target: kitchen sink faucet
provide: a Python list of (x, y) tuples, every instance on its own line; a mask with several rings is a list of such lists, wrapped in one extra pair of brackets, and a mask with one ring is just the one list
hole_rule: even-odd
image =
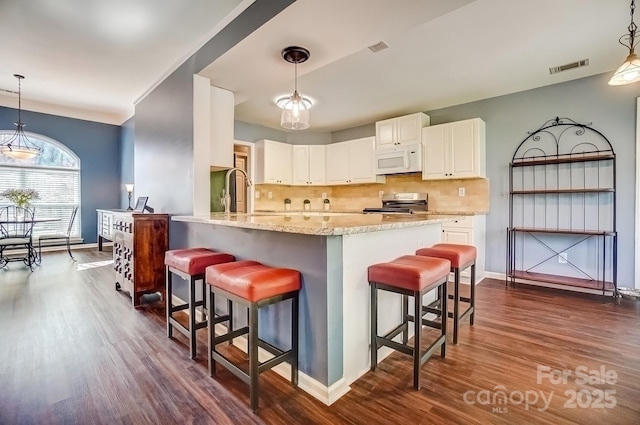
[(230, 176), (234, 171), (238, 171), (245, 175), (246, 182), (247, 186), (251, 186), (252, 183), (247, 174), (246, 171), (240, 168), (232, 168), (227, 171), (225, 178), (225, 188), (223, 194), (223, 204), (225, 213), (230, 213), (230, 208), (231, 198), (229, 190), (230, 182)]

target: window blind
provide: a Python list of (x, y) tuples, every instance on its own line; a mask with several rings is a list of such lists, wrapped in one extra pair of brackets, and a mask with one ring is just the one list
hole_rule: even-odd
[[(13, 188), (35, 189), (40, 194), (40, 199), (31, 202), (31, 206), (35, 208), (35, 217), (47, 217), (60, 218), (60, 221), (39, 223), (34, 226), (33, 233), (34, 237), (40, 234), (51, 233), (59, 233), (66, 234), (69, 222), (74, 206), (80, 204), (80, 178), (78, 169), (65, 169), (57, 168), (9, 165), (0, 164), (0, 191)], [(81, 216), (78, 212), (71, 233), (71, 237), (81, 237)], [(0, 199), (0, 205), (6, 205), (11, 203), (6, 199)]]

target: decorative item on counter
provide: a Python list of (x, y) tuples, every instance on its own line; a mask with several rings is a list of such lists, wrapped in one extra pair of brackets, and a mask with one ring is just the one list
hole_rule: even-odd
[(327, 198), (326, 197), (323, 201), (324, 207), (325, 210), (329, 210), (330, 208), (330, 200)]
[(40, 199), (39, 193), (33, 189), (7, 189), (0, 193), (0, 198), (5, 198), (10, 200), (14, 204), (19, 207), (26, 208), (29, 206), (31, 201)]
[(291, 199), (287, 198), (285, 198), (284, 201), (285, 206), (285, 210), (287, 210), (287, 211), (291, 209)]
[(303, 202), (304, 206), (304, 210), (310, 210), (310, 200), (306, 199)]

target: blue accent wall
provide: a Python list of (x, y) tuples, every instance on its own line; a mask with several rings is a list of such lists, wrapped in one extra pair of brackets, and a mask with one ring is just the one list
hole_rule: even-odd
[[(32, 133), (37, 133), (55, 140), (63, 144), (75, 153), (81, 159), (81, 211), (82, 235), (85, 243), (95, 243), (97, 238), (97, 217), (96, 208), (118, 208), (120, 204), (121, 183), (120, 179), (120, 126), (94, 122), (22, 110), (22, 120), (26, 125), (25, 130)], [(0, 129), (15, 129), (14, 123), (17, 119), (17, 109), (0, 107)]]

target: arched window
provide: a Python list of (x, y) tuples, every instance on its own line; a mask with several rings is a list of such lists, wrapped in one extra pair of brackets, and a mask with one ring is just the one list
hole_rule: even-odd
[[(31, 202), (31, 206), (35, 208), (35, 216), (60, 218), (60, 221), (46, 222), (36, 224), (33, 229), (33, 235), (48, 233), (61, 233), (66, 234), (70, 218), (75, 205), (80, 205), (80, 160), (72, 151), (59, 142), (42, 135), (31, 133), (26, 133), (30, 140), (43, 149), (41, 155), (29, 160), (17, 160), (0, 154), (0, 192), (14, 188), (35, 189), (41, 198)], [(78, 212), (70, 237), (77, 238), (81, 237), (81, 216)], [(15, 130), (0, 130), (0, 144), (14, 135)], [(0, 205), (6, 205), (11, 203), (6, 199), (0, 199)]]

